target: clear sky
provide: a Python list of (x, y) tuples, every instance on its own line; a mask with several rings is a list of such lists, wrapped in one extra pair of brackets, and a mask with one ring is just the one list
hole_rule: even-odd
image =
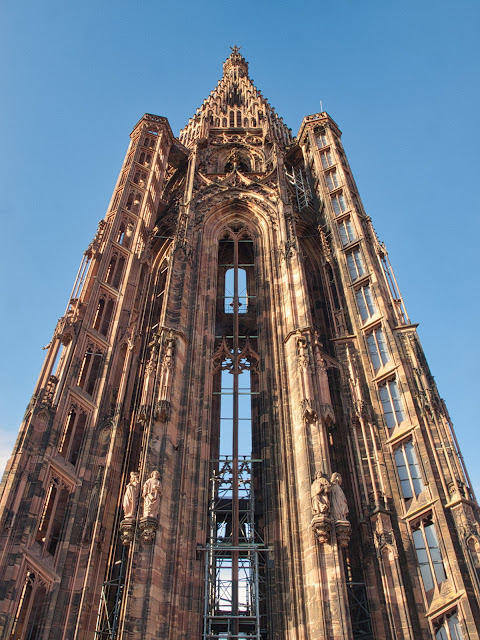
[(365, 205), (381, 240), (385, 242), (412, 321), (420, 323), (419, 331), (430, 366), (449, 408), (478, 496), (480, 489), (477, 404), (479, 348), (478, 244), (479, 230), (479, 43), (480, 3), (407, 0), (401, 2), (358, 0), (284, 2), (218, 2), (101, 1), (65, 2), (48, 0), (16, 2), (8, 1), (0, 8), (0, 101), (1, 329), (3, 352), (0, 364), (0, 466), (10, 451), (34, 385), (57, 319), (63, 314), (81, 258), (107, 208), (134, 124), (146, 112), (168, 117), (175, 135), (215, 86), (231, 46), (237, 43), (250, 65), (251, 78), (296, 134), (303, 116), (320, 111), (320, 100), (343, 132), (343, 142)]

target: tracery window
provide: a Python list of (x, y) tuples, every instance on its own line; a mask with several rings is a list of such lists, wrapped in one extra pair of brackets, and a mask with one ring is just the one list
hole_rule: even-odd
[(355, 291), (355, 294), (357, 303), (360, 313), (361, 317), (364, 322), (374, 315), (377, 311), (372, 291), (370, 285), (366, 285)]
[(371, 332), (367, 334), (366, 339), (369, 352), (374, 371), (376, 373), (386, 364), (390, 361), (390, 357), (387, 344), (382, 327), (378, 327)]
[(316, 138), (317, 142), (317, 143), (320, 148), (323, 147), (327, 146), (328, 142), (325, 132), (319, 132)]
[(99, 299), (95, 313), (93, 323), (93, 328), (106, 337), (108, 333), (113, 312), (115, 301), (110, 297), (103, 293)]
[(327, 151), (321, 152), (320, 156), (323, 169), (326, 169), (330, 167), (334, 164), (333, 159), (333, 157), (330, 150), (325, 150)]
[(125, 257), (116, 253), (113, 253), (109, 263), (105, 277), (105, 282), (110, 285), (114, 288), (118, 288), (121, 282), (123, 274), (125, 263)]
[(18, 603), (10, 636), (10, 640), (37, 640), (40, 636), (42, 619), (44, 614), (46, 595), (49, 586), (41, 576), (30, 568), (27, 568), (22, 586)]
[(52, 475), (49, 482), (35, 538), (35, 540), (42, 546), (43, 552), (54, 556), (56, 550), (62, 533), (70, 491), (70, 487), (67, 487), (60, 477)]
[(333, 169), (333, 170), (325, 174), (327, 185), (330, 191), (332, 191), (340, 186), (340, 183), (336, 169)]
[(84, 389), (88, 394), (93, 395), (95, 389), (95, 385), (100, 372), (104, 354), (102, 348), (90, 341), (87, 345), (82, 362), (77, 382), (78, 386)]
[(337, 216), (346, 211), (348, 207), (346, 200), (342, 192), (332, 197), (332, 204), (334, 211), (335, 215)]
[(133, 232), (133, 224), (129, 222), (122, 221), (118, 230), (116, 238), (116, 242), (121, 245), (128, 249), (130, 245)]
[(87, 418), (87, 413), (77, 405), (72, 405), (66, 417), (57, 452), (73, 465), (76, 465), (79, 456), (85, 430)]
[(346, 254), (347, 260), (347, 264), (352, 281), (353, 281), (366, 274), (366, 270), (365, 268), (363, 259), (359, 248), (357, 248), (352, 251)]
[(428, 592), (435, 587), (446, 580), (446, 576), (442, 556), (440, 549), (435, 527), (430, 515), (424, 519), (419, 520), (413, 527), (412, 535), (425, 591)]
[(391, 379), (382, 384), (379, 388), (380, 397), (384, 416), (386, 424), (389, 429), (392, 429), (401, 424), (405, 419), (405, 414), (399, 388), (396, 379)]
[(237, 232), (230, 228), (219, 242), (217, 325), (216, 331), (218, 344), (215, 360), (217, 370), (221, 370), (219, 390), (214, 393), (221, 396), (220, 411), (219, 453), (232, 456), (234, 435), (235, 430), (240, 439), (237, 443), (244, 455), (251, 455), (251, 420), (252, 384), (251, 375), (252, 367), (258, 360), (256, 349), (255, 303), (256, 297), (252, 291), (254, 287), (254, 259), (253, 240), (241, 227)]
[[(216, 350), (213, 357), (214, 371), (212, 454), (214, 470), (211, 478), (214, 498), (210, 508), (210, 525), (209, 543), (212, 549), (206, 579), (208, 583), (204, 622), (204, 637), (223, 638), (226, 621), (233, 638), (260, 636), (260, 606), (253, 587), (258, 579), (260, 557), (257, 548), (260, 541), (256, 533), (253, 495), (256, 440), (258, 381), (258, 366), (254, 262), (254, 243), (246, 228), (239, 222), (229, 227), (219, 241), (218, 258), (216, 321)], [(241, 547), (248, 548), (248, 552), (240, 551)]]
[(412, 440), (408, 440), (403, 442), (395, 449), (394, 453), (397, 470), (400, 479), (401, 487), (404, 499), (408, 501), (417, 496), (424, 490), (424, 486), (414, 445)]
[(443, 616), (433, 624), (436, 629), (435, 636), (435, 640), (462, 640), (464, 638), (456, 610), (453, 610)]
[(345, 246), (356, 239), (356, 236), (353, 224), (350, 218), (346, 218), (338, 224), (338, 227), (343, 246)]

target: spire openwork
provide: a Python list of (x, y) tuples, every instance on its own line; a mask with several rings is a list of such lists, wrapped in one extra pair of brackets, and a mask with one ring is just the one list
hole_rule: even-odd
[(234, 45), (230, 55), (223, 65), (223, 75), (214, 89), (189, 121), (187, 125), (180, 133), (180, 141), (186, 146), (190, 147), (197, 140), (207, 137), (209, 129), (240, 129), (244, 130), (261, 129), (264, 136), (269, 136), (284, 146), (292, 142), (291, 130), (284, 124), (282, 119), (254, 85), (248, 74), (248, 64), (244, 57), (240, 54), (239, 47)]

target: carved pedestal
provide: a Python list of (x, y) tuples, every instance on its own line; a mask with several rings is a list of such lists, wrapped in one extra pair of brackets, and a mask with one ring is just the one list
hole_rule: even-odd
[(317, 539), (319, 543), (328, 543), (330, 540), (330, 535), (332, 522), (331, 518), (326, 515), (322, 514), (315, 514), (312, 520), (311, 525)]
[(120, 522), (120, 536), (122, 543), (127, 546), (133, 542), (135, 533), (135, 518), (126, 518)]
[(148, 517), (144, 517), (140, 519), (139, 526), (141, 534), (142, 539), (145, 543), (150, 544), (154, 542), (155, 538), (156, 532), (158, 528), (158, 522), (156, 518)]
[(338, 543), (340, 547), (347, 547), (349, 543), (351, 535), (351, 523), (347, 520), (338, 520), (335, 524), (336, 535)]

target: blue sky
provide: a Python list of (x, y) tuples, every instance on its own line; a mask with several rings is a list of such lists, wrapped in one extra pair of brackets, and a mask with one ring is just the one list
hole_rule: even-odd
[(480, 493), (477, 438), (477, 410), (479, 343), (477, 332), (479, 311), (477, 254), (479, 191), (474, 181), (479, 174), (479, 40), (480, 2), (359, 1), (315, 2), (186, 2), (178, 3), (115, 1), (71, 3), (50, 1), (14, 3), (10, 0), (0, 8), (0, 78), (3, 98), (0, 104), (0, 212), (2, 229), (1, 280), (3, 355), (0, 361), (0, 457), (9, 453), (34, 385), (57, 319), (63, 314), (82, 255), (107, 207), (133, 127), (145, 111), (167, 117), (176, 135), (220, 78), (223, 62), (236, 42), (250, 64), (250, 77), (296, 134), (303, 116), (320, 111), (320, 100), (343, 132), (343, 142), (365, 205), (381, 240), (385, 241), (412, 321), (420, 323), (419, 333), (434, 376), (450, 411), (476, 490)]

